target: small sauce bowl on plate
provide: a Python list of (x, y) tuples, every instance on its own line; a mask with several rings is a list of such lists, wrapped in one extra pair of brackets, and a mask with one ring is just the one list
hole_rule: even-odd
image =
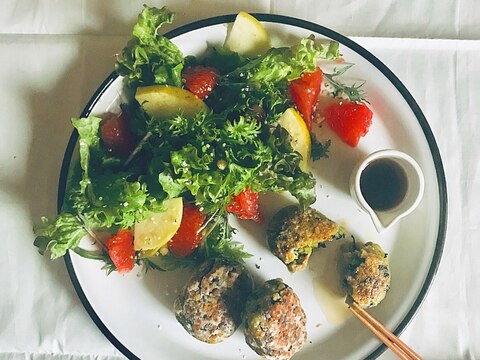
[(400, 151), (387, 149), (372, 153), (358, 163), (353, 169), (350, 180), (350, 193), (359, 206), (370, 215), (376, 229), (380, 233), (391, 227), (403, 217), (411, 213), (419, 204), (423, 195), (425, 183), (423, 173), (417, 162), (409, 155)]

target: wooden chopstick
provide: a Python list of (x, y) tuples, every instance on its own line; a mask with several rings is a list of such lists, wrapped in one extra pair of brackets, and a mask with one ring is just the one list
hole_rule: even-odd
[(356, 317), (402, 360), (422, 360), (422, 358), (391, 332), (364, 309), (353, 301), (349, 306), (349, 308)]

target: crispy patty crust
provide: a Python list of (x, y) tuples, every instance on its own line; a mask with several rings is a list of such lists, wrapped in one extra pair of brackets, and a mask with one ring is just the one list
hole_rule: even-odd
[(269, 224), (267, 231), (267, 241), (271, 250), (281, 261), (285, 263), (291, 272), (302, 270), (306, 267), (311, 254), (314, 249), (326, 245), (323, 243), (346, 236), (342, 228), (334, 222), (318, 211), (310, 207), (302, 211), (298, 206), (293, 205), (283, 208), (274, 216)]
[(268, 359), (290, 359), (295, 353), (301, 349), (306, 341), (307, 336), (306, 327), (306, 316), (298, 298), (294, 291), (280, 279), (274, 279), (266, 282), (252, 294), (247, 303), (244, 319), (245, 321), (245, 339), (247, 343), (257, 354)]
[(361, 306), (365, 308), (377, 306), (385, 297), (390, 287), (390, 268), (387, 255), (378, 244), (370, 242), (363, 245), (357, 245), (353, 243), (342, 245), (342, 251), (341, 268), (343, 280), (343, 284), (349, 298), (347, 302), (352, 300), (356, 302)]

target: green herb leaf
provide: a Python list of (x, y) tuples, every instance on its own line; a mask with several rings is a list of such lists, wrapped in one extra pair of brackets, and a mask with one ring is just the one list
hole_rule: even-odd
[(329, 158), (328, 154), (331, 143), (331, 140), (327, 140), (323, 143), (319, 142), (313, 134), (311, 134), (311, 157), (314, 161), (318, 160), (322, 158)]
[(359, 84), (354, 83), (350, 86), (337, 81), (336, 77), (343, 75), (347, 70), (353, 66), (353, 64), (348, 64), (340, 68), (335, 68), (332, 74), (323, 73), (325, 77), (333, 87), (335, 89), (331, 92), (331, 96), (336, 97), (343, 95), (347, 96), (349, 100), (353, 102), (357, 102), (366, 101), (366, 96), (365, 92), (362, 88), (365, 83), (365, 80)]
[(230, 225), (228, 221), (228, 214), (224, 213), (223, 214), (215, 216), (210, 227), (205, 230), (208, 234), (197, 250), (197, 255), (204, 259), (214, 257), (221, 257), (239, 262), (243, 262), (247, 258), (251, 257), (252, 255), (244, 251), (244, 245), (232, 240), (234, 230)]

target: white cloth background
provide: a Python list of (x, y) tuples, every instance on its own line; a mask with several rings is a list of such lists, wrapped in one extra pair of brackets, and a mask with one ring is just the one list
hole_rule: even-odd
[[(423, 110), (436, 138), (445, 166), (449, 196), (449, 222), (444, 254), (434, 283), (418, 313), (401, 338), (428, 359), (480, 359), (480, 311), (477, 304), (480, 297), (480, 279), (476, 262), (479, 252), (480, 210), (480, 131), (478, 112), (480, 101), (480, 3), (476, 0), (449, 1), (419, 0), (414, 2), (387, 0), (380, 1), (256, 0), (243, 1), (213, 0), (142, 1), (124, 0), (1, 0), (0, 13), (0, 245), (0, 359), (115, 359), (124, 357), (105, 338), (90, 319), (74, 291), (62, 260), (53, 262), (38, 255), (33, 247), (32, 225), (42, 214), (55, 214), (59, 168), (71, 130), (69, 117), (79, 114), (94, 91), (113, 68), (114, 55), (125, 43), (143, 3), (158, 6), (166, 4), (177, 13), (176, 26), (206, 17), (241, 11), (283, 14), (306, 19), (331, 28), (350, 37), (368, 49), (382, 61), (403, 81)], [(395, 358), (386, 352), (381, 359)]]

